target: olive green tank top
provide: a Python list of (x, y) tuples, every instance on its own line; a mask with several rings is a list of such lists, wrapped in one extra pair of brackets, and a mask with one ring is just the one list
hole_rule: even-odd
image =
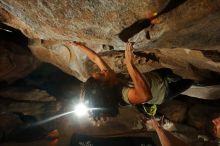
[[(152, 95), (152, 99), (149, 101), (147, 101), (147, 103), (152, 104), (161, 104), (163, 103), (166, 91), (166, 87), (167, 85), (166, 81), (156, 72), (153, 71), (145, 73), (142, 74), (144, 78), (150, 89)], [(128, 86), (124, 86), (122, 89), (122, 97), (125, 102), (129, 104), (130, 104), (128, 97), (128, 93), (129, 89), (130, 88), (134, 87), (132, 81)]]

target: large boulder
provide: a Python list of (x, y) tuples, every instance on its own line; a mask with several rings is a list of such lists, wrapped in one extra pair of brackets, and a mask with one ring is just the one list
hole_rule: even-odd
[(188, 113), (188, 117), (187, 120), (188, 124), (196, 128), (201, 129), (206, 129), (207, 126), (211, 126), (206, 124), (210, 124), (210, 121), (213, 115), (216, 115), (214, 114), (219, 113), (220, 109), (220, 108), (215, 106), (211, 106), (199, 104), (197, 105), (192, 106), (192, 109), (191, 107)]
[(165, 117), (173, 122), (182, 122), (186, 119), (187, 113), (189, 106), (187, 103), (181, 101), (175, 100), (174, 100), (163, 104), (159, 109), (159, 113), (163, 114)]
[(27, 44), (27, 38), (19, 31), (15, 29), (0, 23), (0, 82), (7, 82), (9, 83), (24, 77), (35, 69), (39, 66), (40, 62), (36, 57), (32, 55), (31, 51), (28, 49)]
[(12, 82), (16, 80), (24, 77), (38, 67), (40, 63), (40, 61), (34, 57), (28, 49), (21, 46), (20, 45), (13, 42), (9, 41), (0, 40), (0, 82)]

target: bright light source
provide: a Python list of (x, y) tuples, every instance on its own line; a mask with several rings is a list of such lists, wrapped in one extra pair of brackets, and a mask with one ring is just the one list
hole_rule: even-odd
[(75, 107), (74, 111), (77, 116), (81, 117), (87, 114), (88, 113), (88, 109), (86, 105), (82, 103), (80, 103)]

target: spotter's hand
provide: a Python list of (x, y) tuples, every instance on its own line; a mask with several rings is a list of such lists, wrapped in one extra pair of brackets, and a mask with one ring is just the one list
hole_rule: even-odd
[(125, 56), (125, 63), (133, 63), (134, 59), (134, 55), (133, 52), (134, 48), (133, 50), (133, 44), (131, 43), (126, 43)]
[(149, 120), (145, 123), (148, 124), (154, 128), (155, 130), (161, 127), (159, 123), (157, 122), (159, 121), (155, 121), (157, 120), (153, 118)]

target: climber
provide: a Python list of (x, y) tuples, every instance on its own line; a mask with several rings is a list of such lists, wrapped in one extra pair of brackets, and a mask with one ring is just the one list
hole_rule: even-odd
[(89, 59), (99, 67), (100, 72), (94, 73), (91, 76), (85, 83), (84, 86), (85, 95), (84, 100), (88, 100), (90, 104), (94, 107), (101, 107), (106, 109), (101, 112), (97, 111), (93, 112), (94, 116), (114, 116), (118, 114), (118, 104), (124, 105), (128, 104), (135, 105), (144, 103), (155, 104), (161, 104), (166, 100), (171, 99), (175, 97), (190, 87), (193, 81), (187, 79), (183, 79), (176, 75), (172, 73), (172, 71), (168, 69), (161, 69), (141, 74), (135, 66), (134, 61), (133, 47), (131, 43), (126, 43), (125, 56), (125, 63), (129, 74), (133, 83), (130, 85), (121, 77), (112, 70), (105, 62), (101, 57), (92, 50), (78, 42), (72, 42), (68, 45), (73, 45), (77, 47), (88, 56)]

